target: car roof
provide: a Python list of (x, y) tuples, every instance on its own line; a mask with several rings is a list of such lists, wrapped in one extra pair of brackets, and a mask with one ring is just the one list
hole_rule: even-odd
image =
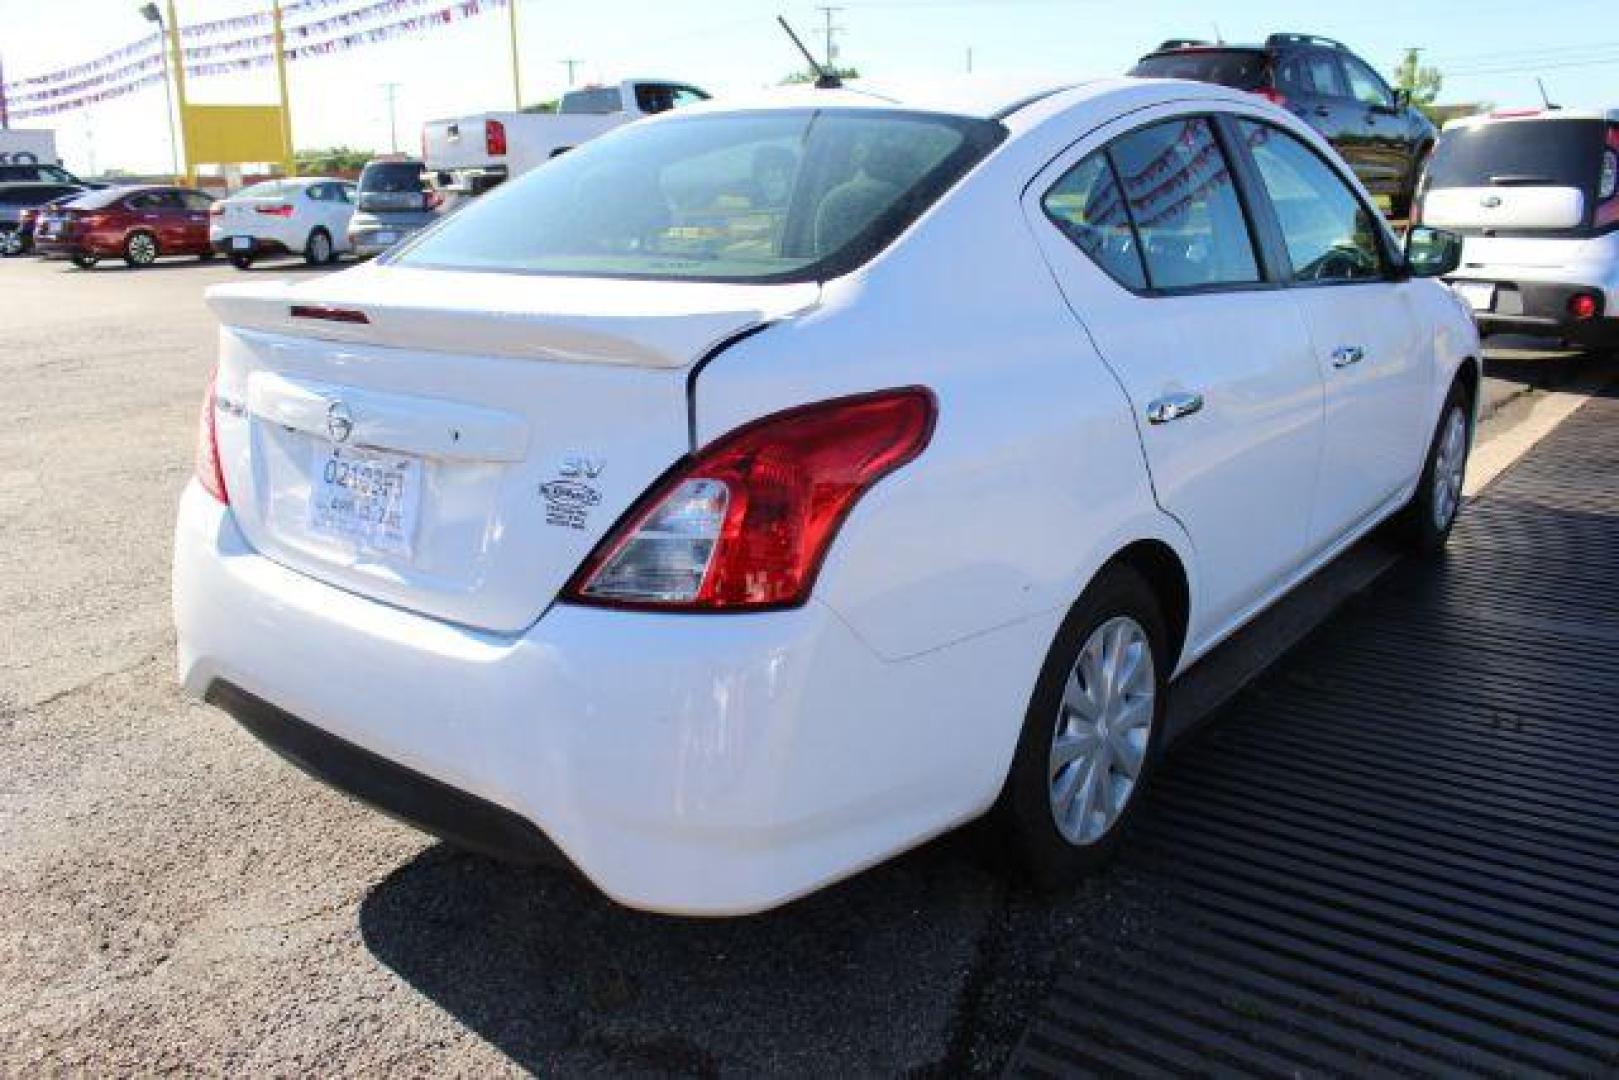
[(1193, 80), (1150, 78), (1122, 75), (1075, 82), (1041, 76), (989, 77), (960, 77), (944, 80), (894, 81), (852, 80), (840, 89), (817, 89), (807, 86), (779, 87), (746, 97), (734, 96), (675, 109), (644, 122), (660, 123), (695, 115), (816, 108), (896, 110), (1000, 121), (1013, 131), (1032, 126), (1052, 113), (1088, 103), (1103, 104), (1112, 96), (1129, 96), (1131, 109), (1153, 101), (1188, 100), (1251, 104), (1253, 96), (1220, 85)]
[(1498, 123), (1517, 123), (1543, 121), (1594, 120), (1619, 123), (1619, 108), (1574, 110), (1555, 108), (1526, 108), (1500, 110), (1454, 119), (1446, 122), (1442, 130), (1447, 131), (1487, 126)]

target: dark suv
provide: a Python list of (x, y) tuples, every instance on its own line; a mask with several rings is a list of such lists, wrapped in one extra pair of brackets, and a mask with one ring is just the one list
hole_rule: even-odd
[(1378, 73), (1339, 42), (1313, 35), (1279, 32), (1268, 37), (1262, 47), (1173, 39), (1140, 60), (1130, 74), (1143, 77), (1180, 78), (1216, 83), (1254, 92), (1291, 111), (1322, 132), (1372, 194), (1389, 197), (1392, 217), (1407, 216), (1423, 166), (1437, 138), (1436, 128), (1410, 102), (1408, 93), (1391, 89)]

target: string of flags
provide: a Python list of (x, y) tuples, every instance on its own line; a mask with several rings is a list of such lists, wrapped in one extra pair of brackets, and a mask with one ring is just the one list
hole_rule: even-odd
[[(283, 5), (285, 52), (288, 62), (325, 57), (357, 48), (425, 33), (505, 7), (511, 0), (375, 0), (336, 14), (290, 23), (295, 14), (317, 13), (352, 4), (355, 0), (291, 0)], [(13, 118), (26, 119), (75, 111), (139, 91), (164, 80), (161, 36), (154, 34), (91, 60), (51, 72), (5, 83), (4, 90)], [(269, 10), (189, 26), (181, 29), (186, 76), (197, 78), (235, 74), (275, 64), (273, 33), (263, 31), (273, 24)], [(190, 40), (204, 40), (226, 34), (242, 36), (193, 46)]]

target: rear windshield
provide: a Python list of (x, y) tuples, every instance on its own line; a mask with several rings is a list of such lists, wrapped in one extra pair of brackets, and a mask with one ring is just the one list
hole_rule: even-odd
[(373, 162), (366, 165), (359, 180), (358, 190), (363, 193), (418, 193), (425, 190), (425, 175), (423, 165), (418, 162)]
[(1513, 121), (1457, 128), (1442, 133), (1427, 169), (1427, 189), (1464, 187), (1519, 186), (1572, 187), (1583, 191), (1590, 202), (1601, 174), (1606, 124), (1595, 119)]
[(1129, 74), (1137, 76), (1160, 78), (1178, 78), (1215, 83), (1243, 90), (1253, 90), (1263, 85), (1267, 68), (1267, 54), (1253, 50), (1231, 50), (1198, 49), (1176, 51), (1143, 58)]
[(587, 143), (479, 199), (389, 259), (408, 266), (675, 280), (759, 281), (817, 280), (845, 272), (880, 250), (1003, 137), (1004, 128), (993, 122), (927, 114), (851, 109), (698, 116), (626, 127)]
[(622, 108), (621, 91), (616, 87), (610, 87), (567, 92), (562, 96), (558, 111), (564, 114), (607, 114), (619, 112)]

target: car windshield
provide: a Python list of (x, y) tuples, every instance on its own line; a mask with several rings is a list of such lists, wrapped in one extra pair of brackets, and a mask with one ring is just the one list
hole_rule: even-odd
[(1178, 78), (1214, 83), (1250, 91), (1263, 85), (1267, 65), (1265, 53), (1254, 50), (1187, 49), (1151, 56), (1142, 59), (1130, 73), (1135, 76), (1161, 78)]
[(949, 116), (858, 109), (706, 115), (628, 126), (591, 142), (484, 196), (405, 249), (392, 261), (422, 267), (681, 280), (774, 281), (818, 279), (845, 272), (883, 247), (1001, 138), (1005, 130), (997, 123)]
[(1502, 186), (1549, 186), (1578, 188), (1590, 199), (1597, 188), (1602, 166), (1605, 124), (1595, 119), (1512, 121), (1454, 128), (1442, 134), (1427, 168), (1427, 189)]

